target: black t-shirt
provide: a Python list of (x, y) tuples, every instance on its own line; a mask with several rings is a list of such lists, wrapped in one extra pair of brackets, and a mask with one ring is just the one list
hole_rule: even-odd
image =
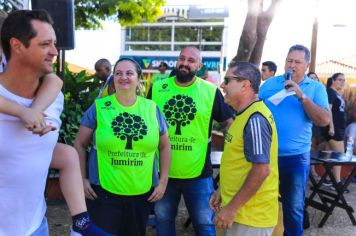
[(345, 103), (344, 99), (333, 89), (332, 88), (328, 88), (327, 91), (329, 104), (332, 105), (332, 109), (331, 110), (333, 118), (334, 129), (345, 129), (346, 127), (346, 120)]
[[(221, 122), (225, 121), (230, 118), (233, 118), (233, 113), (229, 106), (224, 102), (224, 98), (222, 94), (218, 88), (217, 87), (215, 95), (212, 112), (210, 120), (209, 129), (209, 138), (211, 137), (212, 125), (213, 120), (216, 120), (217, 122)], [(206, 159), (201, 174), (197, 177), (191, 179), (189, 180), (193, 180), (207, 177), (212, 176), (213, 172), (210, 156), (211, 150), (211, 142), (208, 143)], [(147, 95), (147, 99), (152, 99), (152, 89), (150, 89)], [(178, 180), (180, 179), (175, 179)]]

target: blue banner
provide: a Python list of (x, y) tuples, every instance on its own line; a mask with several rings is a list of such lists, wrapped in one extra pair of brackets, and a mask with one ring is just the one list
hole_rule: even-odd
[[(177, 61), (177, 57), (154, 56), (122, 56), (119, 58), (123, 58), (127, 57), (130, 58), (134, 60), (140, 65), (143, 70), (158, 70), (158, 65), (159, 67), (160, 62), (165, 61), (168, 65), (168, 70), (173, 70), (176, 66)], [(211, 71), (218, 71), (219, 69), (220, 62), (220, 58), (218, 57), (203, 57), (203, 63), (208, 70)], [(226, 57), (224, 57), (223, 64), (224, 70), (226, 67)]]

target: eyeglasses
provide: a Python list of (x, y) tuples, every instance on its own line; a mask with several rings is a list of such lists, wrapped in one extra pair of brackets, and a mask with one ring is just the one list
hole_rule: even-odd
[(241, 77), (237, 77), (233, 76), (231, 77), (225, 76), (224, 79), (224, 84), (226, 85), (232, 80), (237, 80), (239, 82), (244, 80), (248, 80), (248, 79)]
[(344, 79), (339, 78), (335, 80), (337, 80), (343, 82), (347, 81)]

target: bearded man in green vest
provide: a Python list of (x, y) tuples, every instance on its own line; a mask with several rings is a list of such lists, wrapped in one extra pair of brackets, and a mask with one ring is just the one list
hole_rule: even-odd
[(155, 204), (156, 224), (157, 236), (176, 235), (175, 228), (175, 218), (177, 214), (178, 206), (182, 194), (191, 219), (196, 235), (208, 236), (216, 234), (214, 225), (212, 221), (213, 216), (213, 212), (209, 206), (209, 201), (210, 197), (214, 191), (212, 175), (213, 172), (210, 158), (211, 144), (211, 135), (212, 121), (215, 120), (219, 122), (227, 121), (228, 125), (232, 123), (232, 113), (228, 106), (224, 103), (222, 94), (216, 86), (195, 76), (196, 72), (202, 67), (202, 58), (199, 50), (194, 47), (187, 47), (182, 49), (178, 58), (176, 67), (177, 75), (164, 80), (156, 82), (148, 93), (148, 97), (155, 101), (163, 113), (170, 126), (168, 131), (172, 149), (172, 159), (169, 174), (169, 179), (166, 191), (162, 199)]
[(220, 170), (220, 187), (213, 195), (210, 202), (211, 207), (216, 213), (214, 221), (217, 227), (227, 229), (225, 235), (230, 236), (242, 235), (247, 236), (267, 236), (271, 235), (278, 218), (278, 167), (277, 163), (278, 147), (277, 133), (272, 114), (263, 101), (258, 99), (258, 93), (261, 77), (259, 70), (256, 66), (250, 63), (232, 61), (230, 64), (221, 87), (225, 93), (225, 102), (234, 108), (237, 113), (233, 122), (225, 136), (224, 150), (221, 161)]

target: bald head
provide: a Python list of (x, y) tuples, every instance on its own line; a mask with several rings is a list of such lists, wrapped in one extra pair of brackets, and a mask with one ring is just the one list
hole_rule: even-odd
[(176, 77), (177, 81), (183, 85), (189, 85), (193, 80), (198, 70), (201, 68), (202, 64), (202, 59), (200, 51), (197, 48), (193, 47), (186, 47), (182, 49), (178, 58), (176, 66), (177, 70)]
[(196, 58), (199, 62), (200, 63), (202, 62), (202, 58), (200, 50), (195, 47), (191, 46), (190, 46), (183, 48), (180, 53), (180, 55), (183, 53), (188, 53)]
[(111, 72), (111, 65), (110, 61), (104, 58), (99, 60), (95, 63), (95, 69), (96, 73), (95, 74), (99, 79), (101, 81), (106, 81), (106, 79), (110, 76)]

